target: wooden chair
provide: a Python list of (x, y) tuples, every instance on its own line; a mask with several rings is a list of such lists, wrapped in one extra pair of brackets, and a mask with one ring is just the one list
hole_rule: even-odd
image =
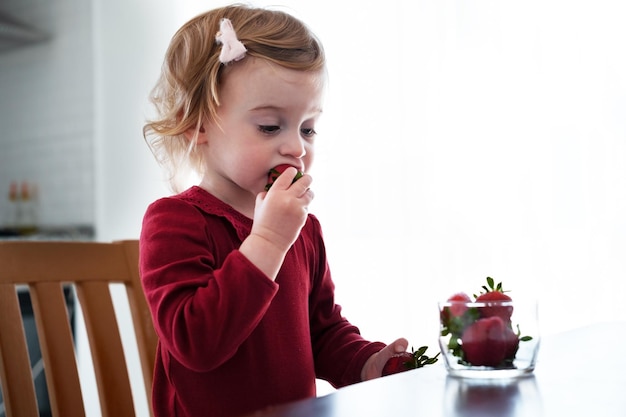
[(22, 318), (18, 301), (18, 287), (27, 287), (30, 293), (40, 346), (52, 415), (56, 417), (85, 416), (85, 411), (77, 367), (74, 342), (63, 289), (70, 285), (74, 288), (81, 308), (90, 347), (103, 416), (134, 416), (135, 412), (128, 372), (109, 286), (113, 283), (122, 283), (126, 288), (145, 385), (146, 397), (150, 406), (152, 378), (157, 340), (146, 301), (140, 283), (138, 268), (138, 242), (134, 240), (109, 243), (86, 242), (0, 241), (0, 381), (7, 416), (39, 416)]

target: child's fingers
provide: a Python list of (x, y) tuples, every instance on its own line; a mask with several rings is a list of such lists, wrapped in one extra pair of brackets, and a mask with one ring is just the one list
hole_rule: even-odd
[(290, 188), (294, 189), (298, 197), (303, 197), (309, 193), (312, 199), (313, 194), (310, 188), (312, 182), (312, 178), (310, 175), (306, 174), (299, 179), (290, 186)]

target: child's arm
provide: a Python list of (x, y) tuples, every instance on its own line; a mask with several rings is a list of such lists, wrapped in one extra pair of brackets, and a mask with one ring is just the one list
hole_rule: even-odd
[(278, 290), (278, 285), (272, 281), (237, 250), (238, 238), (233, 235), (232, 223), (218, 215), (207, 215), (186, 200), (175, 198), (164, 198), (149, 206), (143, 221), (140, 242), (140, 266), (143, 288), (154, 319), (155, 329), (164, 348), (179, 362), (188, 368), (200, 372), (204, 372), (215, 369), (233, 356), (263, 318)]
[(308, 207), (313, 198), (313, 194), (309, 188), (313, 180), (309, 175), (305, 175), (292, 184), (291, 182), (297, 172), (296, 168), (290, 167), (277, 179), (269, 191), (260, 193), (257, 197), (255, 209), (253, 226), (250, 234), (242, 243), (238, 250), (271, 279), (275, 280), (284, 260), (285, 255), (297, 238), (307, 219)]

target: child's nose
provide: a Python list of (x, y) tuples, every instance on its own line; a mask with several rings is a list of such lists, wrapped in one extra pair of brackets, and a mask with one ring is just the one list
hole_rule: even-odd
[(284, 155), (292, 156), (297, 158), (301, 158), (305, 156), (307, 151), (306, 152), (305, 140), (301, 137), (300, 132), (296, 132), (298, 133), (287, 135), (281, 146), (280, 152)]

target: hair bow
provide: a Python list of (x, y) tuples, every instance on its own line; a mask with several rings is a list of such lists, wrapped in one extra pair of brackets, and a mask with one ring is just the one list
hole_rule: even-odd
[(216, 35), (215, 39), (218, 44), (222, 44), (222, 48), (219, 57), (220, 63), (227, 64), (232, 61), (238, 61), (244, 58), (246, 51), (247, 51), (243, 43), (239, 41), (230, 20), (226, 18), (223, 18), (220, 23), (220, 30)]

